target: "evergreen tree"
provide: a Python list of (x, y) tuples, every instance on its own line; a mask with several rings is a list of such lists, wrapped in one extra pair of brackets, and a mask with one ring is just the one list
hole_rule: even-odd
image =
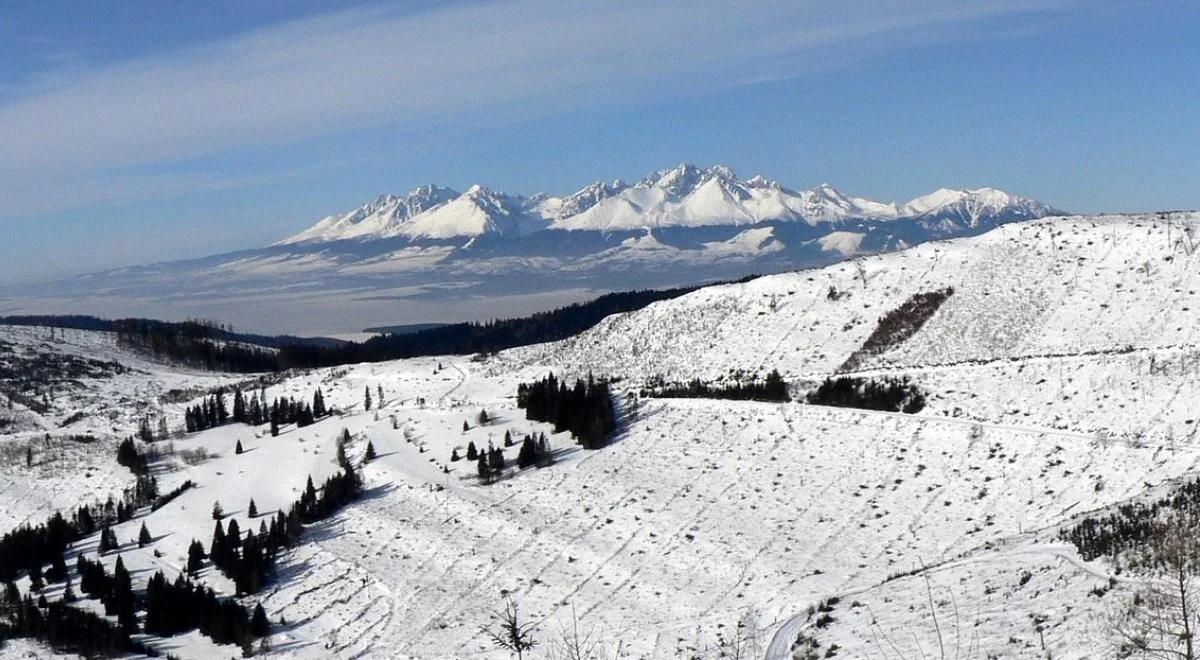
[(489, 416), (485, 409), (480, 411), (477, 417), (478, 425), (482, 426), (486, 425), (489, 421)]
[(491, 470), (498, 476), (502, 473), (505, 463), (505, 461), (502, 450), (498, 448), (493, 448), (489, 450), (488, 464)]
[(364, 461), (367, 462), (373, 461), (377, 456), (376, 451), (371, 441), (368, 441), (364, 456)]
[(219, 521), (224, 517), (224, 512), (222, 507), (219, 501), (215, 501), (212, 510), (212, 519)]
[(151, 536), (145, 523), (143, 521), (138, 538), (138, 544), (139, 548), (143, 548), (152, 542)]
[(25, 463), (27, 468), (32, 468), (33, 464), (33, 458), (32, 445), (27, 445), (25, 457)]
[(462, 428), (462, 432), (464, 433), (468, 432), (470, 428), (468, 422), (464, 420)]
[(51, 566), (50, 570), (46, 572), (46, 579), (56, 582), (70, 579), (64, 556), (62, 553), (51, 550)]
[(194, 575), (202, 568), (203, 561), (205, 554), (202, 544), (198, 541), (193, 539), (188, 549), (188, 557), (186, 570), (189, 574)]
[(486, 455), (481, 454), (478, 456), (477, 467), (477, 473), (481, 482), (486, 483), (490, 483), (491, 473)]
[(242, 545), (241, 530), (236, 519), (230, 519), (226, 533), (225, 539), (228, 548), (237, 548)]
[(461, 457), (460, 456), (457, 447), (454, 447), (450, 456), (450, 462), (455, 462), (459, 461)]
[(244, 453), (244, 449), (240, 440), (238, 440), (236, 444), (235, 451), (235, 455), (240, 455)]
[(42, 569), (40, 564), (35, 564), (29, 572), (30, 584), (30, 589), (34, 592), (40, 592), (44, 586), (44, 581)]
[(346, 451), (346, 446), (350, 439), (350, 435), (348, 429), (344, 429), (336, 442), (336, 463), (344, 469), (349, 463)]
[(98, 551), (102, 554), (104, 554), (116, 548), (118, 544), (116, 543), (115, 535), (105, 522), (101, 529)]
[(235, 388), (233, 404), (233, 422), (243, 423), (247, 421), (246, 406), (245, 400), (241, 391), (240, 388)]
[(370, 410), (372, 406), (372, 401), (371, 394), (369, 386), (366, 386), (364, 393), (364, 410)]
[(469, 441), (466, 453), (466, 458), (471, 461), (474, 461), (478, 459), (479, 455), (478, 451), (473, 441)]
[(113, 577), (114, 606), (120, 628), (126, 633), (136, 632), (136, 618), (134, 600), (130, 575), (124, 565), (122, 558), (118, 557), (115, 565)]
[(312, 405), (314, 417), (320, 418), (325, 416), (326, 410), (324, 399), (319, 387), (315, 392), (313, 398), (313, 405)]
[(258, 516), (258, 510), (255, 502), (253, 498), (251, 498), (249, 503), (247, 512), (250, 518), (254, 518)]
[(215, 526), (213, 535), (208, 554), (209, 558), (216, 564), (223, 563), (228, 551), (227, 539), (224, 529), (220, 520), (216, 520)]
[(270, 631), (270, 625), (261, 603), (258, 603), (255, 608), (251, 619), (250, 628), (252, 633), (257, 637), (264, 637), (268, 635)]

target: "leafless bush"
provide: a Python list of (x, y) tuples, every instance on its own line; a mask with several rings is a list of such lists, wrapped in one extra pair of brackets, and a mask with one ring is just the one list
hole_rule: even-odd
[(180, 450), (177, 454), (183, 462), (190, 466), (198, 465), (206, 461), (217, 457), (217, 455), (209, 452), (206, 447), (196, 447), (196, 448)]

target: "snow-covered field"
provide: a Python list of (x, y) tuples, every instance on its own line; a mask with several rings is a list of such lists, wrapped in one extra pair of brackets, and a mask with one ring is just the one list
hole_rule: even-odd
[[(272, 438), (264, 427), (227, 425), (173, 440), (175, 450), (205, 448), (210, 458), (193, 466), (172, 458), (159, 465), (162, 491), (191, 478), (197, 487), (117, 528), (121, 556), (140, 582), (157, 570), (178, 573), (192, 538), (209, 543), (215, 500), (245, 529), (259, 527), (245, 512), (252, 497), (262, 518), (297, 498), (309, 475), (317, 482), (335, 470), (334, 441), (344, 427), (352, 433), (351, 456), (359, 457), (369, 439), (380, 457), (366, 466), (364, 499), (306, 530), (303, 544), (284, 555), (277, 578), (259, 597), (273, 622), (272, 653), (287, 657), (503, 658), (480, 629), (510, 594), (542, 642), (531, 657), (551, 657), (554, 639), (575, 618), (614, 654), (629, 658), (720, 658), (720, 639), (747, 638), (741, 657), (789, 658), (796, 635), (812, 636), (822, 656), (836, 645), (838, 658), (1105, 658), (1101, 621), (1122, 586), (1104, 562), (1082, 562), (1056, 531), (1077, 515), (1165, 489), (1198, 471), (1200, 444), (1194, 442), (1200, 296), (1189, 242), (1200, 216), (1184, 215), (1053, 219), (1003, 227), (976, 238), (934, 244), (845, 264), (708, 289), (607, 320), (573, 340), (509, 351), (483, 361), (464, 357), (426, 358), (298, 373), (266, 388), (266, 395), (309, 398), (318, 385), (337, 415)], [(0, 338), (14, 345), (120, 361), (128, 371), (63, 387), (47, 415), (15, 410), (23, 426), (3, 442), (24, 447), (82, 408), (90, 414), (65, 428), (100, 439), (31, 469), (19, 451), (0, 464), (0, 511), (7, 526), (116, 491), (132, 478), (115, 461), (115, 442), (131, 432), (147, 408), (180, 424), (185, 402), (159, 400), (167, 390), (234, 382), (235, 377), (177, 371), (127, 353), (100, 334), (69, 331), (51, 342), (45, 329), (5, 328)], [(858, 375), (908, 376), (929, 394), (929, 406), (916, 416), (785, 403), (625, 398), (650, 378), (716, 380), (778, 368), (798, 390), (834, 372), (864, 343), (880, 317), (914, 295), (951, 286), (955, 291), (912, 338), (854, 367)], [(619, 377), (622, 428), (609, 447), (588, 453), (516, 409), (515, 388), (550, 371)], [(546, 432), (559, 455), (553, 466), (510, 472), (490, 487), (477, 483), (473, 463), (448, 461), (452, 449), (501, 443), (505, 433)], [(196, 634), (153, 643), (182, 658), (213, 657), (219, 650)], [(364, 411), (363, 390), (383, 387), (383, 405)], [(155, 539), (145, 550), (131, 542), (144, 521)], [(32, 647), (23, 643), (0, 649), (0, 657), (26, 657)], [(227, 594), (231, 584), (208, 570), (201, 579)], [(89, 538), (76, 549), (93, 555), (98, 540)]]

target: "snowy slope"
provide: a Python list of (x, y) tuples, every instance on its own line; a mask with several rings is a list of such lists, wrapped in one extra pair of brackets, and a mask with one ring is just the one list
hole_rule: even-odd
[[(365, 499), (308, 531), (305, 543), (285, 557), (278, 584), (262, 594), (269, 615), (290, 621), (270, 641), (282, 657), (502, 658), (478, 631), (505, 591), (512, 593), (547, 644), (574, 611), (612, 648), (621, 639), (627, 657), (713, 656), (719, 634), (740, 620), (752, 620), (753, 639), (764, 650), (781, 625), (829, 594), (866, 592), (891, 625), (904, 625), (904, 614), (880, 600), (890, 575), (945, 562), (942, 575), (989, 547), (1059, 523), (1068, 513), (1114, 503), (1195, 469), (1200, 456), (1192, 446), (1166, 456), (1158, 448), (1098, 443), (1089, 434), (807, 406), (713, 401), (642, 401), (615, 443), (599, 452), (568, 451), (554, 466), (513, 475), (492, 487), (476, 485), (471, 464), (447, 462), (451, 448), (547, 428), (524, 421), (510, 398), (517, 382), (539, 371), (487, 377), (472, 361), (423, 359), (300, 375), (267, 391), (268, 396), (308, 394), (318, 383), (344, 415), (272, 438), (260, 429), (231, 425), (176, 440), (177, 449), (204, 447), (217, 457), (194, 467), (178, 464), (160, 477), (166, 489), (188, 478), (199, 484), (171, 504), (116, 528), (124, 561), (141, 580), (155, 570), (178, 571), (191, 537), (207, 541), (213, 524), (208, 512), (217, 499), (244, 530), (258, 525), (244, 513), (251, 497), (265, 514), (295, 498), (309, 474), (318, 479), (333, 470), (333, 439), (344, 426), (357, 437), (351, 453), (358, 455), (369, 437), (382, 457), (367, 467), (368, 493)], [(211, 657), (212, 647), (196, 636), (166, 642), (182, 658)], [(387, 394), (380, 416), (361, 410), (362, 388), (381, 385)], [(985, 629), (987, 653), (1015, 652), (1001, 625)], [(1063, 548), (1035, 544), (1026, 561), (1056, 564)], [(1050, 600), (1101, 581), (1076, 579), (1045, 592)], [(157, 539), (145, 551), (128, 542), (144, 521)], [(492, 425), (460, 430), (483, 407), (498, 419)], [(1086, 651), (1063, 642), (1055, 657), (1091, 657)], [(201, 578), (228, 593), (228, 580), (207, 570)], [(553, 447), (571, 449), (568, 438), (551, 434)], [(94, 555), (95, 538), (79, 544), (79, 550)], [(851, 640), (855, 632), (839, 632), (827, 640)], [(1088, 630), (1075, 620), (1063, 630)], [(248, 451), (232, 452), (239, 439)]]
[[(1197, 429), (1182, 401), (1200, 395), (1193, 376), (1200, 343), (1200, 284), (1195, 253), (1188, 254), (1185, 231), (1200, 232), (1200, 214), (1162, 216), (1071, 217), (1008, 225), (976, 238), (939, 242), (815, 270), (766, 277), (742, 284), (712, 287), (629, 314), (611, 317), (589, 332), (557, 344), (519, 349), (508, 355), (515, 363), (547, 363), (575, 371), (617, 374), (643, 382), (657, 376), (676, 382), (698, 377), (710, 380), (777, 368), (794, 381), (813, 381), (835, 372), (870, 335), (880, 317), (918, 293), (953, 287), (956, 292), (913, 338), (859, 368), (910, 374), (934, 393), (933, 406), (947, 414), (971, 414), (989, 420), (1027, 421), (1056, 427), (1189, 436)], [(980, 392), (980, 378), (995, 388)]]
[[(1200, 228), (1200, 213), (1045, 220), (1009, 225), (984, 234), (811, 270), (707, 289), (612, 318), (573, 340), (507, 351), (488, 359), (429, 358), (292, 373), (266, 394), (306, 397), (319, 385), (338, 416), (271, 438), (262, 427), (226, 426), (176, 439), (176, 450), (206, 448), (214, 457), (194, 466), (168, 455), (159, 466), (164, 490), (189, 478), (199, 485), (171, 504), (119, 527), (118, 538), (126, 543), (144, 521), (157, 539), (143, 551), (127, 543), (120, 553), (141, 581), (155, 568), (178, 570), (192, 537), (208, 542), (215, 499), (246, 529), (249, 498), (265, 513), (295, 498), (309, 474), (318, 480), (334, 469), (333, 440), (344, 427), (354, 435), (353, 456), (371, 439), (381, 457), (366, 467), (367, 496), (306, 532), (305, 541), (284, 557), (277, 582), (260, 596), (272, 619), (287, 618), (270, 640), (280, 657), (501, 658), (479, 629), (508, 592), (543, 643), (532, 657), (549, 657), (554, 637), (575, 617), (612, 651), (619, 640), (624, 658), (718, 657), (717, 643), (741, 622), (748, 641), (743, 657), (787, 658), (798, 634), (814, 636), (823, 655), (835, 644), (840, 658), (926, 657), (941, 639), (963, 657), (1105, 658), (1098, 622), (1125, 585), (1105, 562), (1083, 562), (1055, 533), (1076, 516), (1164, 489), (1199, 472), (1200, 444), (1194, 438), (1200, 340), (1194, 333), (1200, 311), (1191, 238)], [(950, 287), (955, 291), (910, 338), (851, 366), (859, 376), (907, 376), (929, 393), (929, 407), (915, 416), (783, 403), (627, 398), (648, 378), (720, 380), (778, 368), (798, 392), (844, 366), (884, 316), (914, 295)], [(512, 400), (518, 384), (552, 371), (617, 376), (623, 429), (603, 451), (580, 452), (566, 435), (525, 419)], [(547, 432), (560, 455), (552, 467), (510, 472), (491, 487), (477, 484), (472, 464), (448, 461), (452, 449), (500, 442), (505, 433)], [(66, 477), (72, 465), (53, 483), (10, 478), (34, 493), (60, 487), (59, 500), (96, 496)], [(161, 643), (182, 658), (212, 657), (217, 651), (195, 635)], [(120, 349), (81, 334), (60, 350), (119, 356)], [(769, 245), (772, 234), (749, 228), (727, 251)], [(382, 410), (363, 411), (363, 389), (385, 388)], [(178, 424), (186, 402), (151, 402)], [(113, 409), (124, 405), (121, 391), (92, 394)], [(228, 594), (226, 578), (208, 571), (202, 579)], [(168, 377), (200, 384), (218, 378), (179, 373)], [(826, 612), (809, 611), (830, 596), (841, 599)], [(647, 233), (636, 249), (661, 250)], [(110, 448), (95, 444), (97, 460), (109, 460)], [(92, 554), (97, 540), (87, 539), (76, 550)], [(495, 421), (475, 424), (481, 408)]]
[[(237, 381), (235, 377), (207, 372), (196, 372), (158, 363), (118, 347), (113, 334), (59, 329), (35, 327), (0, 326), (0, 363), (21, 365), (40, 364), (52, 369), (47, 379), (22, 390), (45, 407), (35, 410), (18, 401), (0, 411), (0, 455), (0, 529), (7, 530), (23, 522), (44, 520), (50, 513), (117, 493), (134, 481), (131, 474), (115, 462), (116, 446), (123, 438), (134, 434), (143, 415), (156, 415), (164, 408), (159, 397), (173, 391), (210, 388)], [(25, 453), (30, 446), (33, 450), (33, 467), (25, 467)], [(94, 368), (81, 372), (89, 362)]]

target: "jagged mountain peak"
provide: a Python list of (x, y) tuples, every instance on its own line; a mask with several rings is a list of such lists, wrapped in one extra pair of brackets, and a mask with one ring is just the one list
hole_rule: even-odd
[(527, 197), (495, 191), (476, 183), (461, 194), (451, 189), (433, 185), (422, 186), (404, 196), (383, 195), (347, 214), (331, 216), (281, 243), (294, 243), (404, 236), (414, 240), (499, 234), (520, 236), (548, 227), (563, 230), (618, 231), (677, 226), (741, 225), (768, 222), (840, 223), (850, 221), (887, 221), (912, 218), (943, 234), (957, 226), (974, 227), (999, 221), (1036, 218), (1061, 213), (1046, 204), (991, 188), (942, 188), (901, 205), (848, 195), (827, 182), (799, 193), (761, 175), (741, 181), (731, 167), (718, 164), (704, 169), (689, 163), (681, 163), (672, 168), (655, 171), (632, 186), (621, 181), (596, 181), (561, 199), (541, 193)]

